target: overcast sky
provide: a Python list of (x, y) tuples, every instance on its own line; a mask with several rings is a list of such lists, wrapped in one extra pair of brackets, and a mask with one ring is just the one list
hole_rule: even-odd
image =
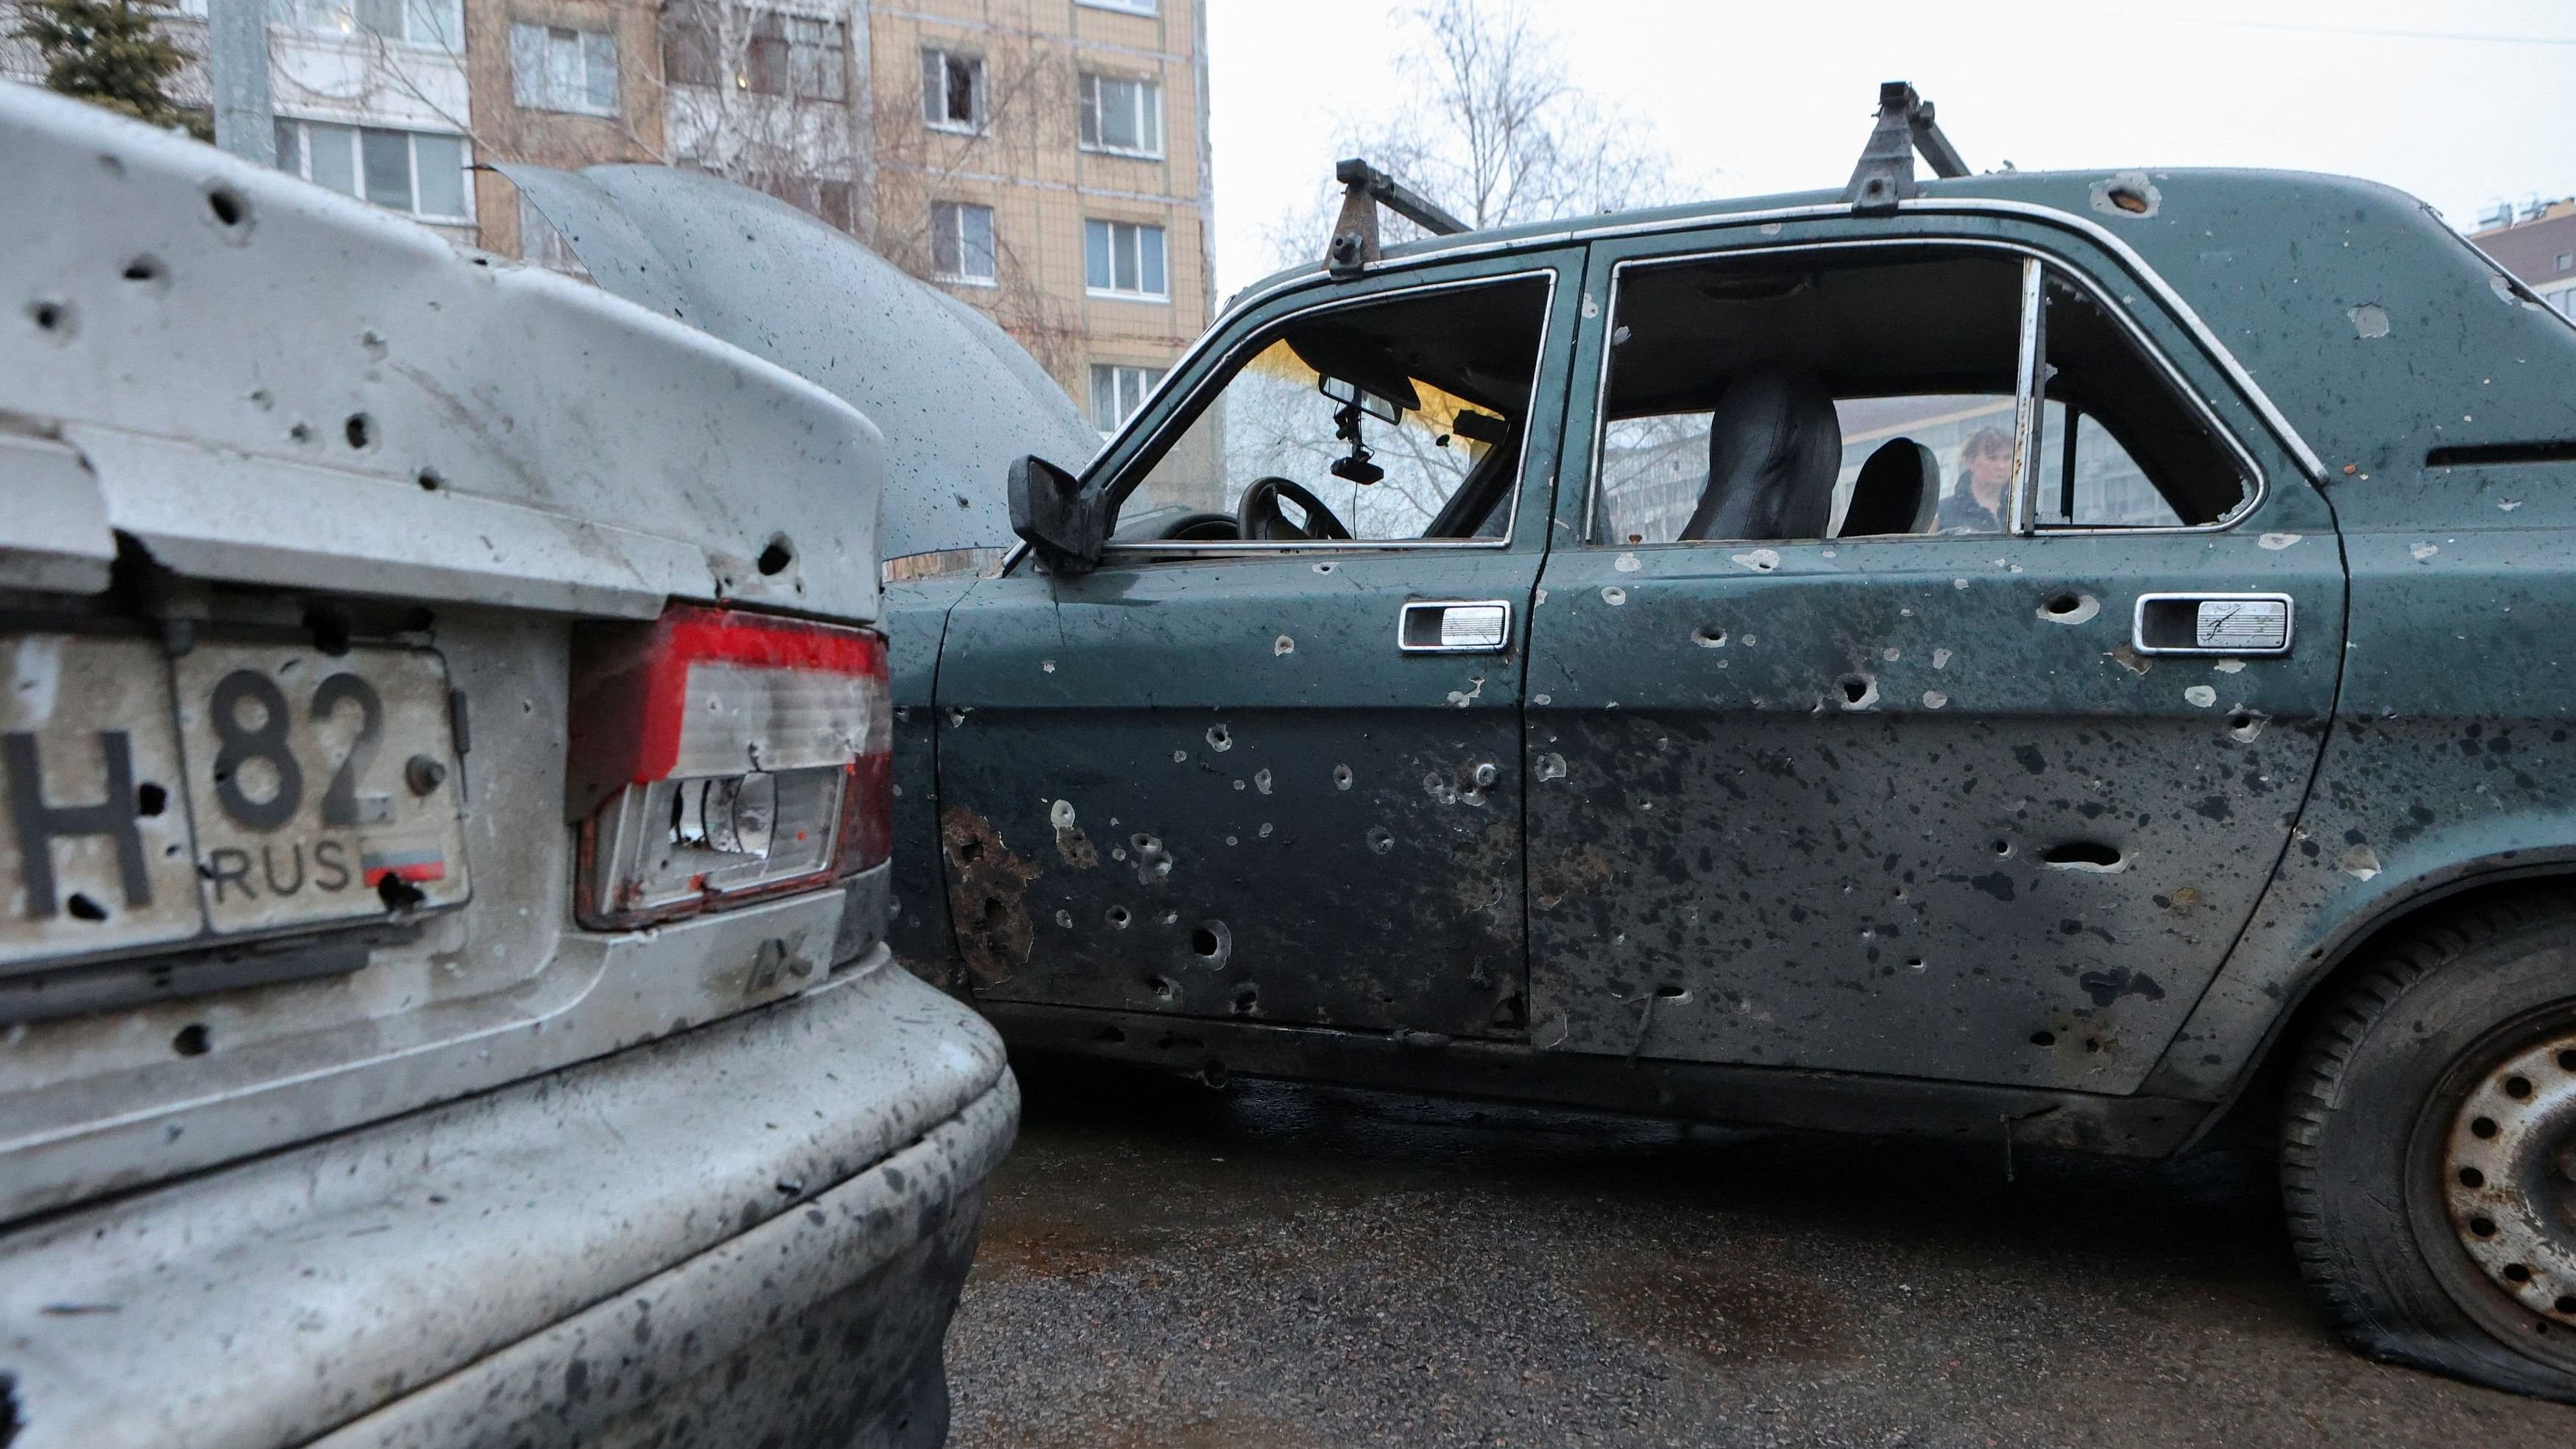
[[(2576, 194), (2576, 0), (1755, 0), (1531, 0), (1539, 25), (1554, 32), (1574, 81), (1644, 130), (1716, 196), (1842, 186), (1866, 138), (1879, 81), (1906, 78), (1939, 104), (1942, 127), (1975, 170), (2009, 159), (2021, 169), (2212, 165), (2300, 168), (2368, 176), (2423, 196), (2464, 230), (2495, 199)], [(1210, 0), (1213, 127), (1219, 300), (1272, 268), (1265, 230), (1329, 183), (1333, 134), (1343, 119), (1401, 105), (1407, 84), (1386, 65), (1403, 0)]]

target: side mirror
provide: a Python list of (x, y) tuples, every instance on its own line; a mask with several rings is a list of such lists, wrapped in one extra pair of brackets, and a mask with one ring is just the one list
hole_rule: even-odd
[(1087, 573), (1097, 566), (1102, 554), (1108, 522), (1100, 495), (1081, 496), (1078, 478), (1064, 469), (1032, 454), (1012, 463), (1008, 477), (1008, 501), (1013, 532), (1032, 546), (1052, 571), (1065, 575)]

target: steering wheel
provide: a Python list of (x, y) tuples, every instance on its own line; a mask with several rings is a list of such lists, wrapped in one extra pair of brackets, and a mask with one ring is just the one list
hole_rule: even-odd
[[(1236, 514), (1238, 536), (1245, 540), (1352, 539), (1349, 529), (1317, 498), (1298, 483), (1284, 477), (1265, 476), (1252, 483), (1240, 500)], [(1288, 521), (1278, 505), (1282, 496), (1299, 505), (1307, 516), (1303, 530)]]

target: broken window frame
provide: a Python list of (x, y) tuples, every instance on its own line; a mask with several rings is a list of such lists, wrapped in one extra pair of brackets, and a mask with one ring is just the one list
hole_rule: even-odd
[[(1197, 423), (1250, 360), (1298, 323), (1336, 311), (1379, 305), (1400, 298), (1542, 280), (1547, 288), (1537, 331), (1534, 392), (1543, 394), (1550, 365), (1564, 366), (1571, 339), (1556, 339), (1560, 284), (1580, 286), (1574, 269), (1563, 272), (1542, 257), (1526, 268), (1459, 277), (1447, 276), (1351, 294), (1330, 293), (1221, 337), (1212, 331), (1178, 361), (1165, 374), (1196, 368), (1177, 400), (1161, 410), (1153, 432), (1140, 435), (1140, 425), (1154, 410), (1142, 407), (1113, 434), (1094, 458), (1094, 468), (1116, 456), (1103, 486), (1104, 510), (1114, 519), (1148, 479), (1166, 449)], [(1501, 499), (1501, 532), (1463, 537), (1276, 540), (1105, 540), (1102, 567), (1185, 562), (1200, 556), (1460, 550), (1511, 552), (1517, 535), (1519, 511), (1532, 462), (1530, 435), (1525, 432), (1512, 477)], [(1085, 481), (1104, 475), (1086, 470)]]
[[(939, 46), (926, 46), (921, 49), (923, 91), (922, 112), (926, 128), (952, 134), (975, 135), (984, 131), (987, 117), (987, 72), (984, 58)], [(965, 115), (958, 115), (956, 83), (961, 76), (965, 79)]]
[[(2081, 266), (2028, 244), (1993, 238), (1929, 234), (1710, 248), (1687, 252), (1626, 256), (1611, 264), (1610, 299), (1598, 324), (1605, 333), (1617, 323), (1624, 282), (1630, 271), (1662, 270), (1696, 263), (1893, 249), (2002, 252), (2023, 260), (2016, 372), (2016, 459), (2006, 503), (2010, 523), (2003, 534), (1963, 535), (1986, 540), (2092, 534), (2136, 535), (2206, 533), (2228, 530), (2255, 513), (2268, 493), (2268, 476), (2237, 433), (2227, 425), (2164, 348)], [(2044, 296), (2051, 278), (2083, 293), (2108, 316), (2191, 416), (2235, 462), (2245, 483), (2238, 503), (2221, 516), (2206, 523), (2149, 524), (2037, 524), (2032, 516), (2041, 449), (2038, 436), (2046, 400), (2039, 369), (2045, 365)], [(1597, 535), (1610, 411), (1611, 348), (1602, 346), (1596, 364), (1588, 474), (1583, 491), (1580, 546), (1595, 548), (1698, 547), (1721, 543), (1818, 543), (1837, 547), (1947, 537), (1937, 534), (1856, 536), (1851, 538), (1738, 540), (1704, 539), (1641, 546)]]

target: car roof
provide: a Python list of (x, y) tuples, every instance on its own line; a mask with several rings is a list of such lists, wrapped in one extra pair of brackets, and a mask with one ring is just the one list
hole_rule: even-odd
[[(2430, 452), (2576, 438), (2576, 330), (2415, 198), (2375, 182), (2318, 173), (2225, 169), (1996, 172), (1920, 183), (1903, 212), (2013, 212), (2101, 243), (2224, 350), (2328, 476), (2351, 479), (2422, 467)], [(1428, 238), (1389, 247), (1373, 271), (1436, 264), (1446, 259), (1796, 215), (1848, 215), (1841, 193), (1820, 190), (1707, 201)], [(1324, 277), (1321, 262), (1277, 273), (1240, 294), (1237, 305)], [(2111, 194), (2124, 188), (2147, 203), (2143, 212), (2122, 208)]]

